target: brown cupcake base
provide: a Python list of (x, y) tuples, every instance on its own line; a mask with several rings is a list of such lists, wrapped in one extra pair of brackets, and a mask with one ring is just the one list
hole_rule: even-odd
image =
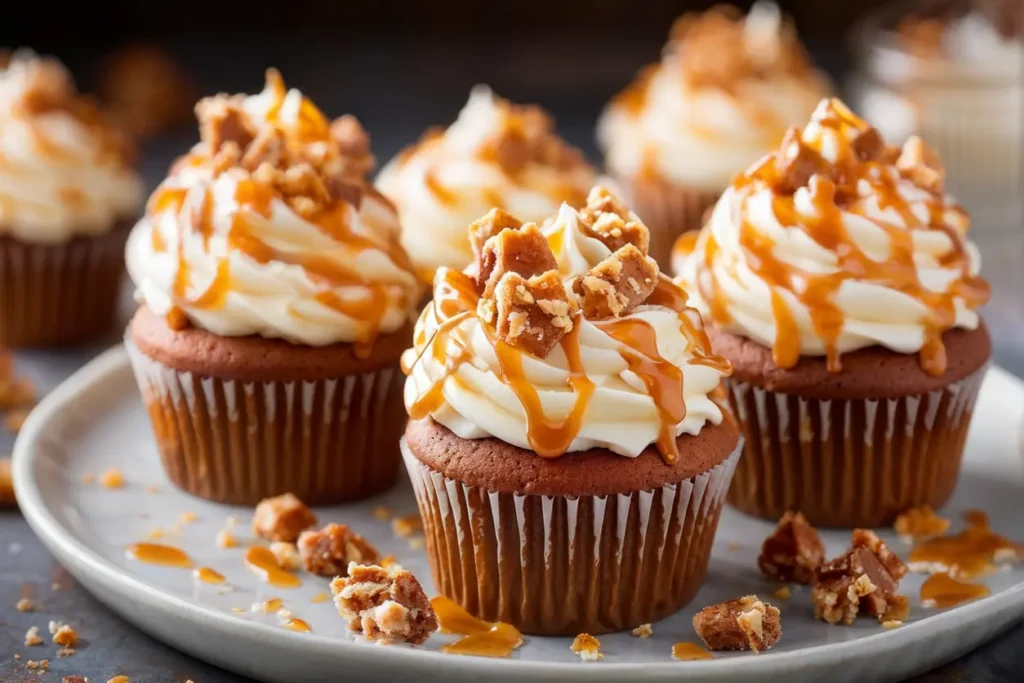
[(726, 382), (729, 398), (745, 436), (745, 450), (728, 496), (728, 503), (748, 514), (774, 520), (788, 510), (800, 511), (817, 527), (877, 527), (891, 524), (899, 514), (914, 506), (942, 507), (954, 492), (971, 417), (984, 375), (990, 348), (987, 332), (983, 326), (974, 331), (952, 330), (945, 337), (951, 364), (945, 376), (935, 378), (922, 372), (916, 355), (899, 354), (877, 347), (843, 355), (844, 372), (828, 374), (824, 359), (802, 358), (796, 367), (782, 372), (771, 364), (769, 349), (721, 332), (712, 332), (713, 348), (734, 363), (735, 373)]
[[(171, 481), (185, 492), (217, 502), (252, 506), (265, 497), (291, 492), (310, 505), (337, 504), (371, 496), (393, 486), (400, 467), (398, 440), (406, 420), (403, 402), (404, 378), (393, 352), (408, 343), (408, 329), (382, 340), (368, 359), (356, 359), (348, 345), (319, 348), (293, 346), (286, 342), (253, 337), (225, 339), (196, 328), (174, 331), (160, 318), (143, 307), (133, 320), (125, 343), (150, 417), (163, 465)], [(295, 372), (286, 380), (282, 375), (282, 368)], [(338, 370), (316, 377), (316, 371)]]
[[(605, 495), (553, 495), (520, 493), (499, 485), (492, 488), (454, 480), (428, 464), (403, 439), (403, 453), (424, 522), (430, 568), (438, 590), (481, 619), (509, 622), (527, 634), (552, 635), (598, 634), (632, 628), (671, 615), (694, 597), (704, 579), (724, 497), (740, 452), (735, 426), (725, 423), (716, 427), (705, 426), (731, 445), (707, 471), (652, 488)], [(472, 444), (453, 435), (445, 428), (429, 421), (409, 428), (434, 430), (448, 443)], [(511, 471), (517, 471), (520, 458), (540, 459), (537, 455), (504, 444)], [(687, 441), (701, 438), (680, 436), (681, 453), (686, 453)], [(605, 458), (628, 460), (606, 451)], [(589, 465), (600, 470), (602, 464), (593, 460)], [(645, 452), (640, 458), (659, 456)], [(574, 457), (570, 454), (552, 462)]]
[(0, 237), (0, 345), (18, 348), (69, 345), (93, 341), (112, 331), (124, 268), (124, 246), (131, 224), (122, 223), (106, 234), (93, 237), (77, 237), (60, 244), (30, 244), (9, 236)]
[(650, 230), (650, 255), (658, 261), (664, 272), (670, 272), (672, 249), (679, 236), (686, 232), (699, 230), (703, 227), (705, 216), (717, 201), (721, 193), (694, 189), (649, 177), (637, 177), (620, 181), (630, 201), (630, 206)]

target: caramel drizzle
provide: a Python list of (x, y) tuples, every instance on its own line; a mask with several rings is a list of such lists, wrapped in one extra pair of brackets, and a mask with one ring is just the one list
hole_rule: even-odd
[(672, 658), (678, 661), (690, 661), (712, 659), (714, 658), (711, 652), (704, 648), (692, 642), (683, 641), (675, 643), (672, 648)]
[(952, 578), (965, 580), (987, 575), (997, 570), (997, 561), (1024, 558), (1024, 547), (992, 531), (986, 514), (979, 510), (970, 510), (964, 515), (969, 526), (960, 533), (942, 536), (928, 540), (913, 548), (907, 560), (911, 563), (943, 567)]
[(226, 579), (225, 579), (224, 575), (209, 567), (199, 567), (192, 572), (195, 579), (201, 582), (215, 585), (224, 583)]
[(920, 591), (920, 600), (925, 607), (933, 607), (941, 609), (954, 607), (974, 600), (989, 596), (992, 591), (986, 586), (981, 584), (962, 582), (945, 573), (932, 575), (924, 582)]
[(127, 552), (128, 557), (143, 563), (148, 564), (186, 569), (193, 567), (193, 562), (187, 553), (175, 547), (153, 543), (137, 543), (128, 547)]
[[(497, 376), (516, 396), (524, 411), (530, 447), (541, 457), (552, 458), (564, 455), (580, 432), (595, 386), (583, 367), (579, 337), (582, 315), (576, 314), (573, 329), (558, 342), (565, 356), (569, 374), (566, 383), (575, 396), (572, 408), (564, 417), (554, 419), (545, 414), (538, 391), (524, 374), (521, 351), (498, 338), (491, 327), (481, 320), (481, 327), (498, 360)], [(429, 340), (420, 335), (415, 342), (421, 353), (403, 369), (408, 374), (427, 352), (445, 369), (409, 406), (410, 419), (422, 419), (439, 409), (444, 403), (444, 386), (448, 380), (458, 381), (457, 372), (472, 356), (468, 341), (455, 334), (461, 323), (475, 313), (480, 295), (475, 281), (464, 273), (452, 270), (439, 272), (431, 311), (439, 324)], [(671, 464), (677, 461), (676, 428), (686, 416), (682, 370), (659, 355), (655, 331), (645, 320), (620, 319), (608, 321), (592, 321), (596, 327), (623, 345), (620, 354), (630, 370), (641, 379), (658, 411), (661, 421), (657, 447), (666, 463)], [(724, 373), (729, 371), (728, 362), (712, 353), (709, 341), (697, 318), (689, 315), (684, 291), (663, 274), (647, 303), (668, 307), (678, 312), (682, 331), (690, 341), (691, 362), (715, 368)]]
[[(842, 371), (837, 343), (846, 320), (834, 297), (845, 280), (865, 281), (899, 291), (919, 301), (929, 312), (925, 321), (925, 340), (920, 353), (921, 367), (931, 375), (943, 375), (947, 366), (942, 333), (954, 326), (956, 317), (955, 300), (961, 297), (968, 308), (976, 308), (988, 301), (989, 287), (982, 279), (971, 274), (962, 234), (942, 223), (944, 205), (940, 197), (930, 201), (928, 221), (921, 221), (901, 196), (888, 168), (877, 162), (858, 162), (850, 145), (840, 144), (836, 166), (844, 188), (853, 188), (861, 180), (869, 184), (881, 210), (892, 209), (901, 217), (904, 227), (868, 217), (855, 201), (844, 210), (870, 221), (887, 234), (890, 244), (889, 258), (878, 262), (866, 254), (849, 235), (842, 220), (843, 211), (836, 202), (837, 186), (832, 180), (816, 175), (808, 187), (816, 216), (797, 214), (792, 196), (775, 196), (772, 213), (782, 226), (803, 229), (816, 243), (838, 255), (838, 272), (825, 274), (813, 273), (796, 267), (774, 256), (774, 243), (744, 218), (739, 231), (739, 244), (750, 270), (769, 284), (772, 291), (772, 311), (777, 327), (772, 361), (780, 368), (792, 367), (800, 357), (801, 336), (789, 306), (778, 291), (785, 290), (807, 308), (814, 332), (825, 346), (828, 370), (835, 373)], [(913, 231), (939, 230), (949, 237), (953, 249), (940, 260), (944, 267), (958, 269), (961, 273), (944, 294), (935, 292), (922, 285), (914, 262)], [(722, 324), (729, 322), (725, 298), (712, 270), (719, 247), (710, 231), (706, 235), (704, 265), (706, 277), (699, 278), (698, 286), (711, 311), (711, 318)], [(737, 177), (733, 185), (736, 190), (764, 187), (752, 171)], [(837, 137), (850, 122), (829, 119), (822, 124), (837, 130)], [(760, 173), (765, 167), (762, 163), (753, 169)]]
[(437, 596), (430, 601), (438, 619), (440, 631), (444, 633), (462, 635), (463, 637), (452, 643), (442, 646), (441, 651), (448, 654), (506, 658), (523, 643), (522, 635), (513, 625), (502, 622), (487, 622), (470, 615), (467, 611), (446, 596)]
[(281, 568), (272, 552), (268, 548), (260, 546), (252, 546), (247, 551), (244, 560), (245, 564), (268, 584), (280, 588), (290, 589), (299, 587), (302, 583), (298, 576)]

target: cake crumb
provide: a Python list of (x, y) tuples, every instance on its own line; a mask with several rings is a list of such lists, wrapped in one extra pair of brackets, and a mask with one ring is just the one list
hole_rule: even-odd
[(200, 518), (197, 513), (191, 511), (187, 511), (182, 513), (179, 519), (180, 524), (188, 524), (194, 522)]
[(69, 648), (74, 647), (78, 641), (78, 636), (76, 631), (71, 627), (61, 623), (56, 629), (51, 631), (54, 643), (62, 647)]
[(778, 588), (774, 593), (774, 597), (779, 600), (786, 600), (790, 599), (792, 594), (791, 589), (788, 585), (783, 585)]
[(950, 520), (939, 516), (927, 505), (923, 505), (908, 510), (897, 517), (894, 523), (893, 528), (903, 541), (907, 543), (912, 543), (919, 540), (941, 535), (947, 532), (951, 524)]
[(231, 610), (234, 613), (245, 613), (246, 610), (242, 608), (238, 607), (232, 607)]
[(35, 626), (31, 626), (26, 632), (24, 640), (24, 645), (27, 647), (31, 647), (41, 645), (45, 642), (39, 635), (39, 629)]
[(425, 540), (423, 536), (413, 536), (409, 541), (409, 546), (411, 549), (418, 550), (425, 548)]
[(378, 506), (373, 508), (372, 514), (375, 519), (383, 521), (390, 521), (394, 516), (393, 510), (385, 506)]
[(887, 630), (891, 630), (903, 626), (904, 622), (897, 620), (889, 620), (882, 622), (882, 627)]
[(578, 656), (584, 661), (597, 661), (603, 658), (603, 654), (601, 651), (600, 641), (595, 637), (586, 633), (580, 633), (574, 639), (570, 647), (571, 651)]
[(110, 489), (119, 489), (123, 487), (125, 483), (125, 480), (122, 471), (116, 467), (111, 467), (100, 474), (99, 483), (104, 487)]
[(161, 539), (164, 535), (164, 531), (159, 528), (154, 528), (147, 532), (147, 540), (157, 540)]
[(30, 598), (24, 597), (16, 602), (16, 607), (17, 611), (22, 612), (30, 612), (35, 610), (37, 606)]
[(218, 532), (216, 539), (216, 546), (222, 549), (228, 549), (237, 547), (238, 543), (236, 537), (231, 532), (226, 529), (223, 529)]
[(302, 532), (316, 524), (316, 518), (307, 506), (298, 499), (294, 494), (288, 493), (282, 495), (262, 500), (256, 507), (252, 524), (253, 531), (256, 535), (272, 541), (296, 542)]
[(94, 474), (89, 472), (81, 474), (81, 483), (88, 485), (95, 483), (96, 478)]
[(228, 516), (225, 520), (225, 528), (235, 528), (238, 524), (238, 519), (233, 516)]
[(731, 552), (737, 551), (741, 548), (741, 544), (737, 541), (731, 541), (727, 543), (727, 550)]
[(293, 572), (299, 570), (302, 566), (303, 560), (297, 549), (296, 544), (285, 542), (274, 542), (270, 544), (270, 550), (274, 555), (280, 567), (285, 570)]
[(31, 670), (44, 671), (49, 671), (49, 660), (44, 659), (42, 660), (29, 660), (26, 664), (27, 669)]
[(422, 521), (418, 514), (412, 514), (394, 519), (392, 523), (393, 534), (401, 538), (406, 538), (418, 531), (422, 530)]
[(644, 639), (649, 638), (653, 633), (652, 625), (650, 623), (646, 623), (639, 626), (635, 628), (632, 632), (634, 636)]
[(346, 569), (346, 576), (339, 576), (332, 581), (331, 588), (335, 603), (341, 616), (347, 619), (351, 630), (362, 633), (368, 639), (389, 643), (394, 642), (423, 643), (438, 627), (436, 615), (420, 584), (410, 572), (396, 565), (386, 569), (375, 565), (361, 565), (353, 562)]
[(305, 531), (299, 536), (298, 549), (307, 572), (321, 576), (333, 577), (345, 574), (350, 563), (374, 565), (380, 560), (380, 554), (376, 548), (346, 525), (332, 523), (317, 531)]
[(759, 568), (767, 577), (787, 583), (813, 584), (815, 577), (815, 572), (824, 560), (824, 546), (817, 532), (800, 512), (787, 511), (782, 517), (772, 534), (764, 541), (761, 552), (757, 560)]
[(693, 626), (698, 636), (702, 639), (709, 650), (751, 650), (757, 653), (768, 650), (780, 640), (782, 634), (780, 613), (777, 607), (762, 602), (757, 596), (752, 595), (706, 607), (693, 617)]
[(57, 657), (62, 658), (71, 656), (75, 654), (76, 650), (71, 647), (61, 647), (57, 652)]

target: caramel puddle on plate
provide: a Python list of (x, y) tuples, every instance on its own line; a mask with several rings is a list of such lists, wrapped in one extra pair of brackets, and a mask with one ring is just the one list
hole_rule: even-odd
[(225, 582), (225, 577), (215, 570), (209, 567), (199, 567), (194, 570), (193, 573), (194, 578), (198, 581), (209, 584), (221, 584)]
[(921, 587), (920, 597), (923, 607), (950, 608), (990, 595), (992, 591), (986, 586), (982, 584), (960, 582), (953, 578), (947, 573), (933, 575), (927, 579)]
[(311, 628), (309, 624), (303, 620), (298, 618), (291, 618), (283, 624), (283, 627), (289, 630), (297, 632), (311, 632)]
[(448, 654), (506, 658), (523, 643), (522, 634), (512, 625), (500, 622), (494, 623), (483, 621), (471, 615), (453, 601), (444, 596), (438, 596), (431, 600), (431, 604), (437, 616), (441, 632), (465, 636), (455, 642), (442, 646), (441, 651)]
[(310, 602), (316, 604), (327, 602), (331, 599), (327, 593), (321, 592), (316, 594), (311, 598)]
[(153, 543), (136, 543), (127, 548), (127, 556), (142, 563), (179, 568), (193, 568), (193, 561), (185, 552), (175, 547)]
[(273, 586), (287, 589), (300, 587), (302, 583), (298, 576), (281, 568), (272, 552), (268, 548), (261, 546), (252, 546), (247, 550), (244, 560), (247, 566), (262, 577), (265, 582)]
[(269, 614), (273, 614), (280, 610), (283, 606), (283, 600), (279, 598), (271, 598), (262, 603), (262, 607), (265, 612)]
[(990, 574), (998, 568), (997, 563), (1024, 556), (1024, 547), (992, 531), (986, 514), (979, 510), (969, 510), (964, 514), (968, 525), (965, 530), (957, 534), (941, 536), (924, 542), (914, 548), (908, 556), (908, 563), (940, 567), (953, 578), (966, 580)]
[(714, 658), (711, 652), (700, 646), (694, 643), (685, 642), (679, 642), (673, 645), (671, 654), (673, 659), (679, 661), (688, 661), (712, 659)]

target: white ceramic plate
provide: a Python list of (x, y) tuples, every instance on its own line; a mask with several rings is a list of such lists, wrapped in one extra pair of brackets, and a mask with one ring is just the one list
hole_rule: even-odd
[[(439, 654), (437, 650), (452, 637), (437, 635), (420, 648), (372, 645), (349, 633), (330, 602), (313, 603), (313, 595), (328, 591), (328, 580), (307, 576), (301, 589), (281, 590), (267, 587), (242, 564), (243, 548), (219, 549), (213, 540), (230, 515), (242, 521), (234, 531), (243, 542), (250, 540), (247, 524), (252, 510), (220, 506), (191, 498), (170, 487), (160, 468), (150, 427), (122, 348), (113, 349), (96, 359), (52, 393), (34, 411), (16, 444), (14, 473), (19, 500), (26, 518), (51, 551), (86, 588), (132, 623), (175, 647), (238, 673), (266, 681), (334, 681), (345, 675), (395, 680), (401, 676), (441, 680), (628, 680), (787, 681), (892, 681), (935, 667), (972, 649), (1024, 615), (1024, 567), (988, 577), (993, 596), (947, 611), (922, 608), (916, 598), (923, 576), (905, 578), (902, 589), (915, 598), (909, 623), (895, 630), (884, 630), (870, 618), (846, 628), (814, 621), (807, 588), (798, 588), (787, 602), (772, 600), (773, 586), (762, 579), (755, 566), (757, 551), (772, 525), (727, 510), (722, 518), (707, 582), (690, 608), (654, 625), (654, 636), (643, 640), (626, 633), (601, 636), (605, 659), (594, 663), (582, 663), (569, 652), (569, 639), (531, 637), (508, 661)], [(958, 520), (966, 508), (986, 509), (996, 530), (1023, 538), (1018, 505), (1024, 493), (1024, 467), (1020, 451), (1020, 431), (1024, 409), (1024, 383), (995, 368), (988, 374), (976, 412), (960, 487), (945, 513)], [(697, 607), (755, 592), (781, 607), (784, 637), (769, 654), (723, 654), (712, 661), (676, 662), (669, 657), (673, 642), (696, 639), (690, 621)], [(361, 504), (316, 510), (321, 520), (347, 522), (418, 575), (431, 591), (424, 553), (393, 534), (389, 523), (373, 517), (372, 508), (384, 505), (402, 514), (416, 511), (410, 489), (405, 482), (387, 494)], [(186, 512), (198, 515), (196, 521), (180, 525), (180, 535), (164, 538), (188, 552), (198, 565), (211, 566), (226, 576), (232, 590), (195, 582), (189, 571), (141, 564), (126, 557), (125, 548), (155, 528), (170, 529)], [(283, 628), (279, 616), (251, 612), (250, 604), (280, 596), (287, 610), (312, 625), (312, 633), (295, 633)], [(118, 491), (83, 483), (82, 476), (116, 466), (124, 472), (128, 484)], [(824, 533), (830, 556), (840, 553), (848, 543), (848, 532)], [(908, 550), (889, 534), (885, 538), (900, 552)]]

